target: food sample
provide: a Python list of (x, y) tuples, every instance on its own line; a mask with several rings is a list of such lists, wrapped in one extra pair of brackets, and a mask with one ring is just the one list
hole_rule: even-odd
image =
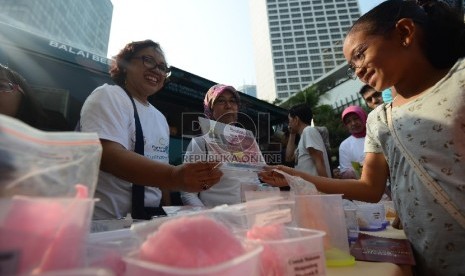
[(177, 267), (186, 268), (195, 268), (216, 265), (228, 261), (245, 253), (245, 250), (238, 238), (234, 236), (227, 227), (211, 218), (204, 216), (195, 216), (193, 217), (184, 217), (178, 218), (168, 221), (161, 225), (158, 231), (148, 237), (141, 247), (139, 252), (139, 256), (141, 260)]

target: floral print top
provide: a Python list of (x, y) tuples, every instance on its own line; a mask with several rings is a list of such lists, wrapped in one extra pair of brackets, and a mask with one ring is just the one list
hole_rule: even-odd
[[(386, 110), (392, 106), (385, 103), (370, 113), (367, 122), (367, 134), (364, 152), (383, 153), (388, 163), (391, 177), (393, 201), (401, 219), (405, 232), (415, 251), (418, 271), (419, 275), (465, 275), (465, 230), (435, 199), (417, 175), (415, 171), (397, 148), (388, 128)], [(398, 136), (404, 146), (446, 193), (451, 201), (457, 206), (461, 215), (465, 217), (465, 59), (459, 59), (446, 76), (415, 100), (401, 106), (392, 108), (392, 122)]]

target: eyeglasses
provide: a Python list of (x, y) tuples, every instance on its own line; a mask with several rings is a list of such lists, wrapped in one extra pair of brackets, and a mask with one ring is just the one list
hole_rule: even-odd
[(0, 82), (0, 92), (11, 93), (17, 90), (24, 94), (23, 90), (22, 89), (18, 84), (14, 84), (10, 82)]
[(365, 54), (364, 53), (367, 47), (366, 45), (362, 44), (355, 52), (355, 53), (352, 57), (349, 63), (349, 69), (348, 67), (347, 73), (348, 77), (352, 79), (356, 79), (357, 78), (356, 73), (356, 69), (360, 68), (363, 66), (365, 58)]
[(167, 75), (171, 72), (171, 69), (164, 64), (163, 63), (157, 64), (155, 60), (152, 57), (143, 55), (145, 56), (133, 57), (133, 59), (141, 59), (145, 67), (150, 70), (155, 69), (159, 71), (161, 73), (166, 76)]
[(228, 99), (223, 98), (219, 98), (214, 101), (214, 105), (226, 105), (228, 103), (231, 105), (238, 105), (238, 102), (236, 98), (232, 98), (228, 100)]

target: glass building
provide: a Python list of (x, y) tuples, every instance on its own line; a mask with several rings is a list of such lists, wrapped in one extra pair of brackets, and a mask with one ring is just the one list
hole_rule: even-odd
[(107, 56), (108, 45), (113, 11), (113, 6), (110, 0), (12, 0), (0, 0), (0, 21), (10, 25), (57, 41), (63, 43), (103, 56)]
[(257, 80), (257, 92), (258, 98), (270, 101), (288, 98), (340, 64), (345, 62), (342, 52), (342, 45), (345, 34), (354, 21), (361, 16), (358, 0), (249, 0), (250, 6)]

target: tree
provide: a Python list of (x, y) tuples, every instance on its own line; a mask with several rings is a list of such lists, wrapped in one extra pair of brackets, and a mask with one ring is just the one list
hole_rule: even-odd
[(341, 113), (336, 111), (329, 105), (319, 105), (320, 98), (323, 97), (326, 91), (325, 87), (322, 87), (317, 84), (315, 84), (297, 93), (281, 104), (280, 106), (287, 109), (297, 104), (305, 103), (309, 104), (312, 109), (314, 116), (314, 121), (316, 126), (324, 126), (328, 129), (329, 133), (331, 149), (330, 156), (338, 156), (338, 149), (340, 144), (348, 135), (346, 130), (341, 121)]

